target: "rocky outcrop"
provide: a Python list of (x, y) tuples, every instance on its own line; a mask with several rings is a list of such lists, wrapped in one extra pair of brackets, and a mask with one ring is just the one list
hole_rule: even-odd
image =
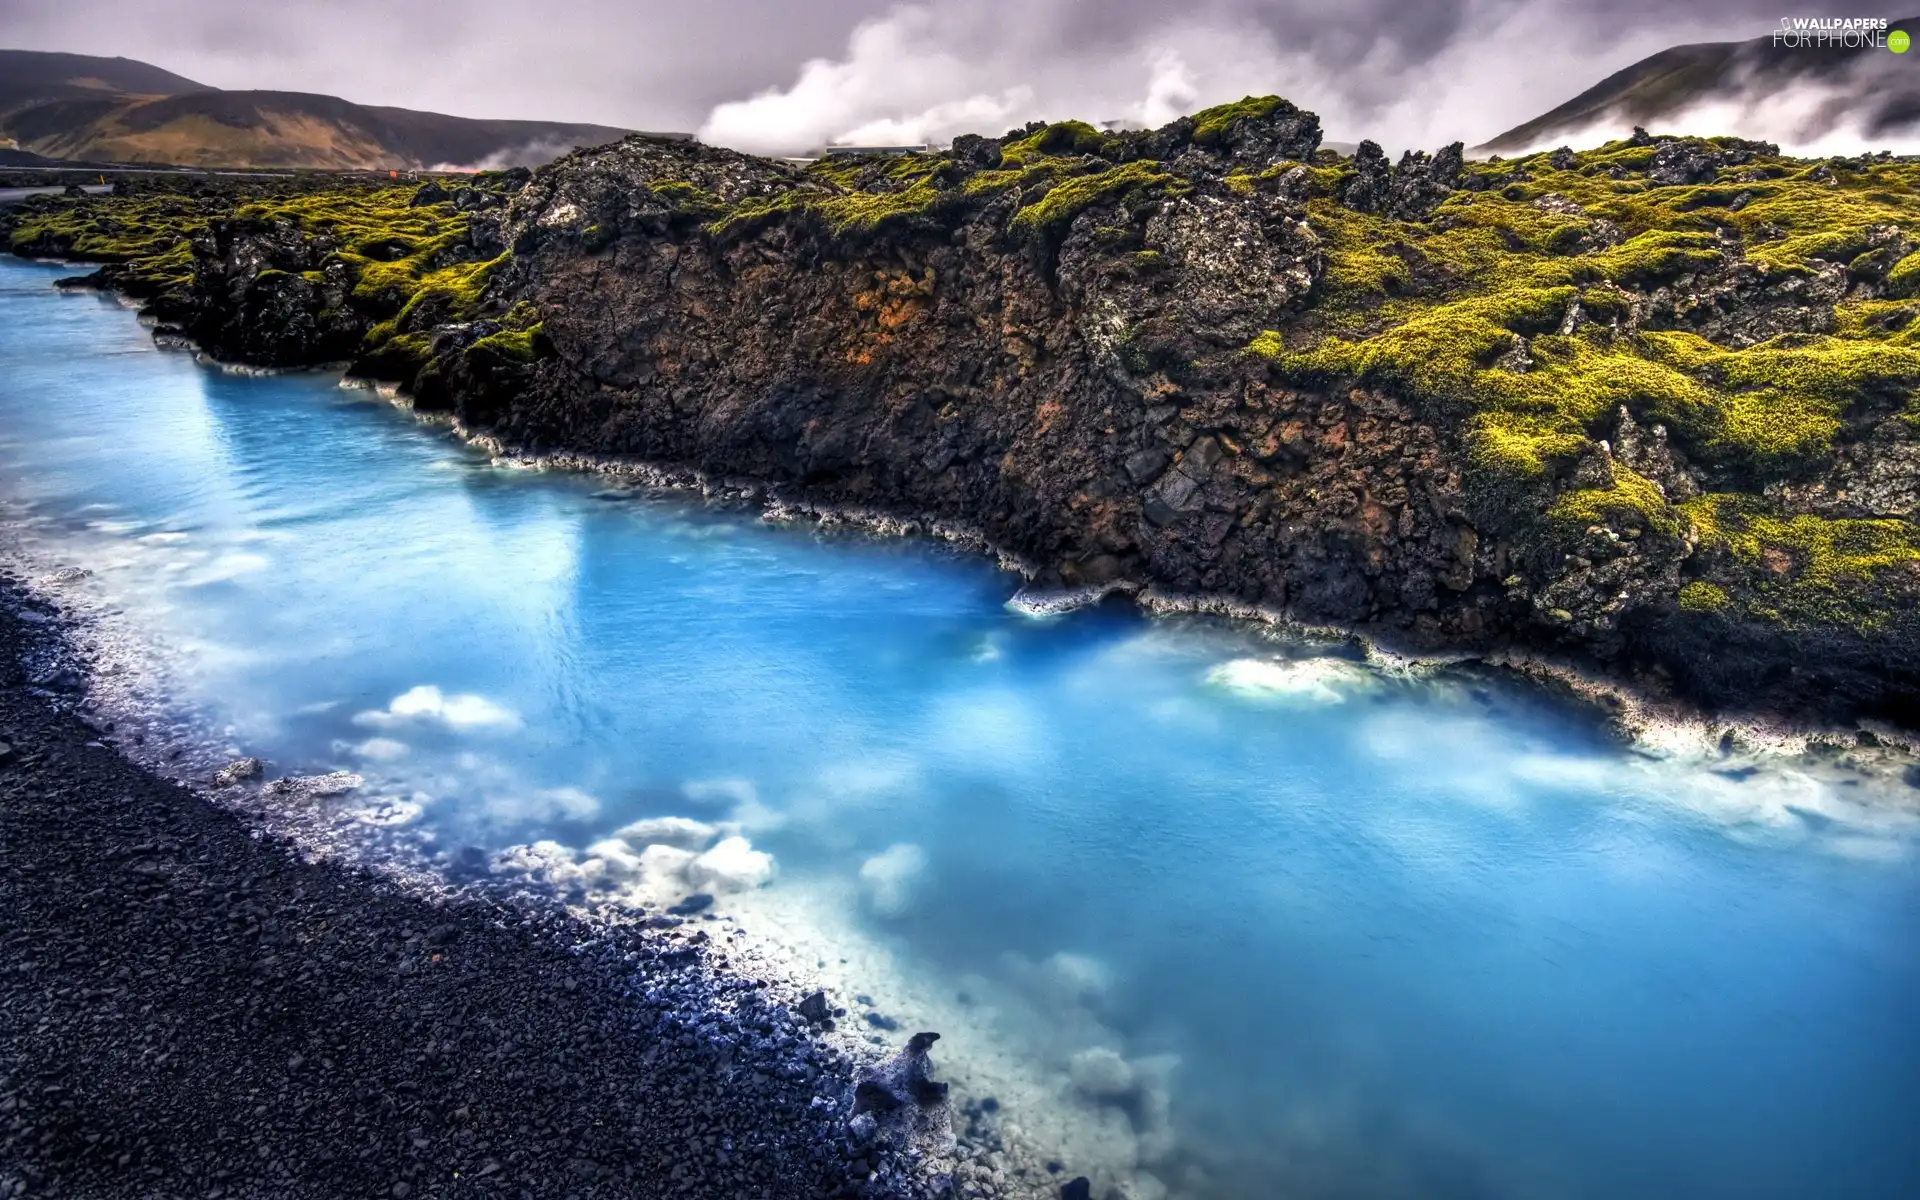
[(1405, 220), (1426, 220), (1459, 184), (1464, 167), (1462, 143), (1454, 142), (1430, 157), (1421, 151), (1406, 151), (1397, 165), (1389, 169), (1384, 152), (1378, 144), (1366, 139), (1359, 146), (1353, 158), (1353, 173), (1342, 194), (1343, 204), (1357, 212), (1380, 214)]
[(1458, 145), (1389, 163), (1371, 142), (1344, 163), (1322, 150), (1313, 116), (1270, 97), (1199, 113), (1158, 130), (1111, 134), (1071, 122), (958, 140), (949, 155), (831, 159), (808, 169), (695, 144), (632, 138), (495, 187), (505, 207), (429, 192), (417, 214), (447, 213), (462, 233), (407, 241), (417, 292), (381, 298), (370, 270), (307, 224), (225, 220), (195, 239), (191, 330), (216, 353), (270, 363), (346, 357), (511, 447), (673, 462), (834, 504), (963, 524), (1033, 564), (1043, 586), (1114, 586), (1219, 598), (1346, 626), (1408, 648), (1572, 654), (1712, 706), (1920, 717), (1920, 540), (1912, 528), (1916, 427), (1900, 405), (1920, 375), (1888, 337), (1913, 314), (1841, 306), (1909, 294), (1911, 235), (1897, 218), (1829, 242), (1774, 225), (1784, 201), (1856, 169), (1858, 195), (1886, 197), (1870, 163), (1808, 171), (1759, 144), (1652, 138), (1506, 163), (1464, 164)]

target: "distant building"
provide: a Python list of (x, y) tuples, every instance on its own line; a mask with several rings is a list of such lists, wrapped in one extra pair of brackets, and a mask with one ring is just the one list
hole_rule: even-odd
[(911, 145), (878, 146), (831, 145), (815, 152), (814, 157), (825, 157), (859, 155), (897, 155), (927, 153), (930, 145), (923, 143)]

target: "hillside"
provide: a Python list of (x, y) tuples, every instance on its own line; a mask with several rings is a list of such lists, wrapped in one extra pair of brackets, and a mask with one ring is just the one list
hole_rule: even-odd
[(192, 80), (136, 60), (60, 53), (0, 49), (0, 110), (43, 100), (121, 95), (172, 95), (213, 90)]
[(439, 166), (504, 166), (544, 162), (576, 146), (601, 144), (619, 139), (626, 131), (598, 125), (535, 121), (479, 120), (398, 108), (364, 106), (337, 97), (294, 92), (217, 90), (135, 60), (0, 50), (0, 138), (12, 139), (23, 150), (60, 159), (174, 164), (209, 167), (290, 167), (328, 169), (409, 169)]
[[(1775, 101), (1791, 89), (1806, 89), (1793, 106), (1794, 129), (1764, 130), (1768, 137), (1784, 142), (1814, 139), (1843, 121), (1874, 138), (1920, 129), (1920, 64), (1914, 55), (1895, 55), (1886, 50), (1775, 46), (1770, 34), (1746, 41), (1682, 45), (1660, 51), (1609, 76), (1564, 103), (1493, 138), (1475, 150), (1502, 153), (1544, 148), (1567, 142), (1594, 143), (1627, 133), (1633, 126), (1671, 126), (1689, 110), (1712, 104), (1744, 109)], [(1889, 26), (1920, 34), (1920, 17), (1892, 22)]]

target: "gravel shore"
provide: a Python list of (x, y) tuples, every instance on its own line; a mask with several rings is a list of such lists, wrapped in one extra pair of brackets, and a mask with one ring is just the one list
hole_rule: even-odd
[(355, 868), (304, 859), (292, 845), (250, 829), (239, 816), (122, 758), (75, 707), (84, 677), (45, 667), (60, 644), (60, 615), (0, 579), (0, 945), (0, 1197), (699, 1197), (927, 1197), (947, 1188), (945, 1088), (928, 1080), (921, 1039), (876, 1071), (834, 1044), (820, 999), (803, 1006), (778, 983), (734, 976), (698, 922), (673, 929), (597, 928), (560, 909), (471, 893), (435, 899)]

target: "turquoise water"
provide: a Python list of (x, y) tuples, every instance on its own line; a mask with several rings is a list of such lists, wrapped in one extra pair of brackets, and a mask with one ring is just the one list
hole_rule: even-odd
[(685, 502), (620, 492), (595, 478), (504, 468), (328, 376), (239, 377), (157, 350), (127, 310), (94, 296), (56, 294), (54, 267), (0, 263), (0, 501), (35, 557), (93, 570), (88, 592), (155, 649), (174, 710), (286, 774), (354, 770), (396, 829), (454, 875), (503, 868), (502, 850), (547, 840), (567, 862), (642, 817), (688, 817), (740, 842), (674, 874), (550, 870), (568, 888), (669, 904), (697, 885), (745, 925), (833, 931), (866, 949), (846, 968), (903, 1027), (979, 1017), (1011, 1062), (974, 1079), (1033, 1130), (1058, 1131), (1067, 1167), (1156, 1196), (1459, 1197), (1912, 1197), (1920, 1185), (1920, 893), (1910, 796), (1874, 799), (1808, 776), (1621, 751), (1574, 716), (1499, 687), (1398, 677), (1200, 621), (1150, 622), (1109, 609), (1038, 621), (1006, 606), (1018, 582), (981, 561), (918, 543), (823, 535)]

